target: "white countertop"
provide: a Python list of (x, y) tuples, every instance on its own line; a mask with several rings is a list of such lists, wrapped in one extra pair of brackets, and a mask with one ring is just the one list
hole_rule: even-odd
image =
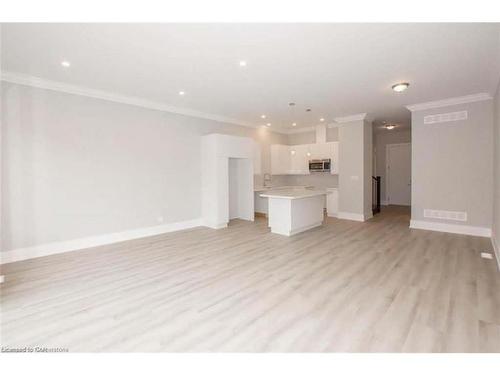
[(317, 189), (297, 187), (292, 187), (285, 189), (271, 189), (267, 191), (263, 194), (260, 194), (260, 197), (266, 198), (289, 199), (301, 199), (315, 196), (326, 195), (330, 193), (323, 189)]
[(309, 188), (313, 188), (313, 186), (305, 185), (303, 186), (274, 186), (276, 187), (270, 186), (255, 186), (254, 188), (254, 192), (270, 191), (281, 190), (295, 189), (298, 188), (302, 189)]

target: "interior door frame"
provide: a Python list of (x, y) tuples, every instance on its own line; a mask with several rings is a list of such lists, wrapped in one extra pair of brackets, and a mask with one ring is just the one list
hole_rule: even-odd
[[(386, 177), (385, 186), (385, 199), (388, 206), (390, 203), (390, 199), (388, 199), (389, 185), (389, 151), (391, 147), (405, 145), (409, 145), (410, 147), (410, 152), (411, 150), (411, 142), (405, 142), (401, 143), (396, 143), (386, 144), (385, 146), (386, 150), (385, 167), (385, 173)], [(411, 206), (411, 201), (410, 204)]]

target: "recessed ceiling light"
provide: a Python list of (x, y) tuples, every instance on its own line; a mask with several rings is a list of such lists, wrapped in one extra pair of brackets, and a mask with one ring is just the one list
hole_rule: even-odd
[(244, 67), (246, 67), (247, 66), (247, 62), (242, 60), (242, 61), (239, 62), (239, 66)]
[(269, 123), (265, 124), (269, 127), (271, 126), (271, 123)]
[(320, 118), (319, 122), (320, 120), (320, 122), (324, 122), (325, 119), (324, 118)]
[(179, 95), (182, 96), (186, 95), (185, 94), (185, 92), (183, 91), (179, 91)]
[(294, 126), (298, 125), (296, 123), (292, 123), (292, 126), (296, 127)]
[(67, 67), (66, 68), (71, 66), (71, 63), (69, 61), (65, 60), (61, 62), (61, 64), (63, 67)]
[(307, 152), (307, 156), (311, 156), (311, 153), (309, 152)]
[(385, 128), (389, 130), (391, 130), (395, 128), (395, 125), (389, 124), (384, 126), (386, 127)]
[(260, 118), (265, 119), (266, 117), (266, 115), (264, 114), (260, 116), (262, 117)]
[(392, 88), (394, 91), (399, 92), (405, 91), (409, 86), (409, 83), (405, 82), (401, 82), (403, 83), (398, 83), (393, 85)]

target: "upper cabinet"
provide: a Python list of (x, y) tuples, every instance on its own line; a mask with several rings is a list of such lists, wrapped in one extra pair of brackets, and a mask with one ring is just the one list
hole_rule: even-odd
[(271, 146), (271, 173), (274, 175), (300, 175), (309, 174), (309, 160), (316, 159), (331, 159), (331, 174), (339, 174), (339, 142), (327, 142), (327, 143), (296, 145), (291, 146), (275, 144)]
[(254, 174), (258, 175), (262, 174), (262, 165), (261, 148), (260, 144), (258, 142), (254, 141), (254, 154), (253, 158)]
[(331, 174), (339, 174), (339, 169), (340, 171), (339, 164), (339, 142), (331, 142), (332, 146), (331, 166)]
[(276, 175), (283, 175), (290, 174), (291, 165), (289, 164), (291, 163), (289, 146), (285, 145), (276, 144), (271, 146), (271, 174)]
[(309, 174), (309, 156), (307, 155), (309, 151), (308, 145), (298, 145), (294, 146), (289, 146), (290, 151), (290, 174), (298, 175)]

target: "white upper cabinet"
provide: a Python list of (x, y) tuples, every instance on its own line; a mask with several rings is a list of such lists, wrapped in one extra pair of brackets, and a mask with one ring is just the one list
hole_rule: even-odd
[(271, 146), (271, 173), (274, 175), (281, 175), (290, 174), (291, 163), (290, 154), (290, 150), (289, 146), (285, 145), (276, 144)]
[(331, 168), (331, 174), (339, 174), (339, 142), (331, 142), (332, 146)]
[(300, 175), (303, 174), (309, 174), (309, 158), (307, 154), (309, 149), (308, 145), (298, 145), (294, 146), (290, 146), (290, 174)]
[(309, 174), (309, 160), (316, 159), (331, 159), (331, 174), (339, 174), (339, 142), (328, 142), (326, 143), (307, 144), (290, 146), (276, 144), (271, 146), (271, 173), (274, 175), (287, 175), (285, 174), (300, 175)]
[(262, 174), (262, 162), (261, 151), (261, 147), (259, 143), (254, 141), (254, 154), (253, 161), (254, 175), (258, 175)]

